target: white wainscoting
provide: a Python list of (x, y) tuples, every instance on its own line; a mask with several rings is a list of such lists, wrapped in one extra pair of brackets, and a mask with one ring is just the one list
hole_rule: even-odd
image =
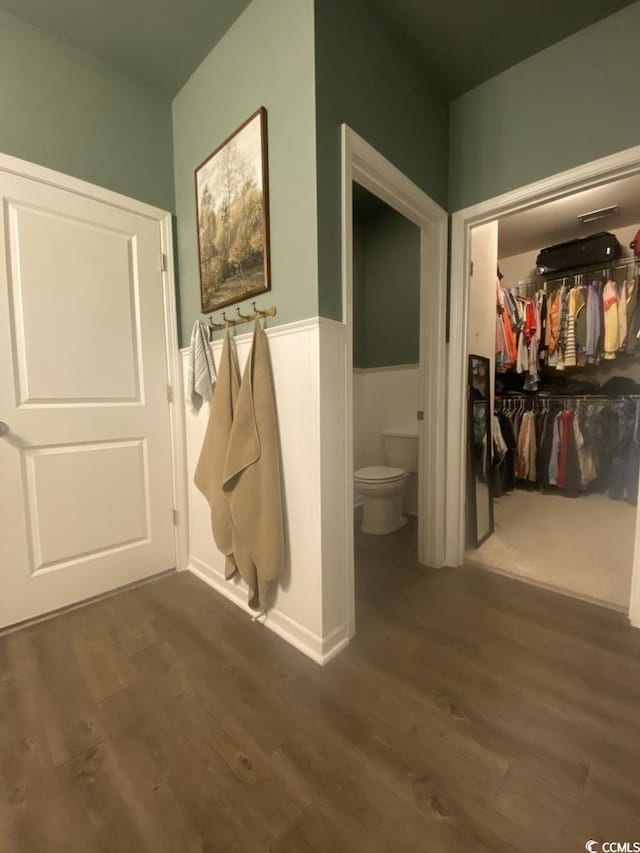
[(345, 490), (344, 470), (349, 456), (345, 428), (347, 391), (345, 369), (347, 358), (346, 325), (337, 321), (322, 320), (320, 330), (320, 404), (322, 551), (323, 636), (327, 639), (348, 637), (350, 613), (353, 603), (352, 577), (348, 574), (345, 559), (348, 552), (353, 553), (353, 528), (347, 523), (351, 521), (352, 489)]
[(383, 429), (394, 429), (418, 432), (417, 411), (420, 407), (419, 378), (419, 366), (415, 364), (376, 368), (354, 369), (354, 465), (356, 470), (364, 466), (384, 464), (382, 434)]
[[(323, 558), (327, 567), (331, 550), (345, 547), (331, 539), (328, 516), (323, 525), (320, 387), (320, 358), (330, 361), (340, 358), (334, 347), (335, 329), (343, 325), (315, 318), (267, 330), (278, 414), (282, 458), (287, 554), (284, 571), (277, 588), (275, 603), (265, 618), (256, 622), (256, 631), (265, 625), (318, 663), (326, 663), (348, 643), (347, 619), (324, 618), (323, 614), (336, 613), (330, 601), (323, 602), (338, 581), (330, 572), (323, 574)], [(195, 416), (185, 400), (186, 439), (189, 492), (189, 570), (248, 612), (246, 587), (240, 580), (224, 580), (224, 561), (211, 536), (209, 505), (193, 484), (193, 475), (204, 436), (208, 415), (207, 405)], [(250, 332), (235, 337), (239, 364), (243, 371), (252, 336)], [(331, 453), (331, 443), (341, 441), (335, 428), (323, 439), (325, 453)], [(222, 343), (221, 339), (211, 344), (216, 366), (221, 355)], [(186, 378), (188, 349), (182, 349), (183, 369)], [(342, 432), (344, 422), (336, 411), (333, 421)], [(332, 416), (326, 411), (325, 422)]]

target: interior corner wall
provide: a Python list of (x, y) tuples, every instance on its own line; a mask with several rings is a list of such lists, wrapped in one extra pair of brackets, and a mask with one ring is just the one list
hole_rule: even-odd
[(417, 365), (419, 361), (419, 345), (421, 232), (417, 226), (388, 206), (378, 214), (355, 218), (353, 247), (354, 269), (353, 317), (354, 331), (354, 367), (366, 369), (403, 365)]
[(87, 181), (170, 211), (174, 209), (172, 161), (171, 108), (169, 98), (160, 95), (100, 60), (10, 14), (0, 11), (0, 151)]
[(317, 164), (319, 280), (319, 310), (322, 317), (342, 320), (340, 183), (341, 177), (341, 123), (346, 123), (443, 207), (447, 204), (448, 120), (446, 98), (426, 76), (420, 63), (413, 59), (406, 47), (396, 40), (365, 0), (315, 0)]
[[(338, 536), (325, 542), (324, 533), (334, 523), (322, 501), (328, 475), (321, 465), (323, 447), (328, 458), (344, 458), (344, 408), (336, 373), (343, 360), (344, 345), (338, 330), (318, 318), (315, 76), (313, 0), (253, 0), (191, 77), (173, 101), (176, 202), (183, 344), (188, 344), (190, 328), (200, 314), (194, 169), (262, 105), (267, 110), (272, 289), (258, 298), (258, 305), (276, 305), (277, 317), (266, 324), (280, 438), (286, 555), (283, 575), (273, 589), (275, 599), (264, 624), (320, 663), (345, 644), (347, 627), (339, 592), (346, 584), (332, 567)], [(224, 558), (215, 546), (210, 529), (210, 509), (204, 497), (191, 485), (189, 493), (189, 569), (244, 608), (247, 588), (224, 580)], [(187, 480), (191, 484), (208, 417), (206, 405), (196, 417), (185, 399), (187, 434)], [(236, 342), (240, 365), (244, 365), (251, 343), (251, 326), (237, 328)], [(336, 390), (335, 404), (321, 409), (321, 376)], [(211, 348), (219, 360), (222, 343), (216, 338)], [(344, 513), (344, 500), (332, 510)]]
[(638, 144), (640, 140), (640, 123), (635, 95), (638, 78), (638, 34), (640, 30), (640, 1), (631, 5), (520, 63), (453, 101), (450, 107), (450, 210), (458, 210), (521, 186)]
[(271, 267), (272, 292), (261, 297), (260, 304), (276, 304), (279, 313), (271, 326), (317, 316), (317, 230), (315, 140), (315, 89), (313, 0), (253, 0), (209, 54), (173, 100), (174, 148), (181, 341), (188, 344), (191, 326), (200, 315), (200, 300), (194, 180), (194, 169), (262, 105), (267, 109)]

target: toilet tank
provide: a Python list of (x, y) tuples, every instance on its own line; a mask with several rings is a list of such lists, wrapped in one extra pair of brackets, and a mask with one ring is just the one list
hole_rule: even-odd
[(382, 432), (383, 449), (385, 466), (400, 468), (409, 473), (418, 472), (418, 433), (404, 430), (387, 429)]

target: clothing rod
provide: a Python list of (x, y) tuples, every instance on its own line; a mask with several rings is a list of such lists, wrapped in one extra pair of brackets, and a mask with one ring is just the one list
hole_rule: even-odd
[(640, 394), (619, 395), (612, 397), (594, 394), (574, 395), (568, 394), (562, 395), (526, 396), (517, 396), (505, 397), (495, 396), (495, 403), (511, 402), (520, 403), (525, 402), (566, 401), (586, 400), (597, 402), (619, 402), (626, 399), (640, 399)]
[(599, 264), (575, 269), (562, 274), (553, 273), (554, 278), (542, 275), (534, 279), (527, 279), (512, 285), (507, 285), (505, 289), (514, 290), (521, 288), (533, 286), (542, 287), (546, 284), (551, 284), (580, 275), (594, 274), (599, 270), (625, 269), (636, 264), (640, 265), (640, 259), (634, 258), (629, 258), (620, 260), (614, 264)]
[(544, 274), (540, 276), (541, 279), (548, 282), (576, 276), (577, 275), (586, 275), (590, 273), (595, 273), (600, 270), (624, 269), (630, 266), (640, 263), (640, 259), (633, 257), (630, 258), (620, 259), (612, 263), (601, 263), (593, 264), (569, 270), (562, 274), (554, 273)]
[(246, 323), (254, 321), (259, 318), (270, 317), (276, 316), (277, 310), (275, 306), (264, 309), (257, 309), (255, 300), (252, 304), (254, 315), (246, 315), (242, 314), (239, 307), (236, 308), (237, 318), (227, 318), (226, 311), (222, 311), (222, 323), (218, 323), (214, 322), (214, 318), (209, 318), (209, 325), (212, 330), (222, 330)]

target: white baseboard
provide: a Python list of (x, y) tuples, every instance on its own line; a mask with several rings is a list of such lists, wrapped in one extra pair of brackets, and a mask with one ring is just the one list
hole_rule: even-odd
[[(320, 665), (325, 665), (343, 649), (349, 642), (347, 626), (345, 625), (333, 630), (324, 640), (278, 610), (272, 610), (255, 622), (256, 627), (265, 626), (294, 647)], [(247, 593), (244, 586), (227, 580), (211, 567), (190, 555), (187, 569), (201, 580), (240, 608), (252, 617), (256, 615), (248, 606), (246, 599)]]
[(323, 666), (326, 664), (340, 653), (349, 643), (348, 627), (346, 624), (338, 627), (329, 633), (323, 644), (323, 651), (320, 662)]

